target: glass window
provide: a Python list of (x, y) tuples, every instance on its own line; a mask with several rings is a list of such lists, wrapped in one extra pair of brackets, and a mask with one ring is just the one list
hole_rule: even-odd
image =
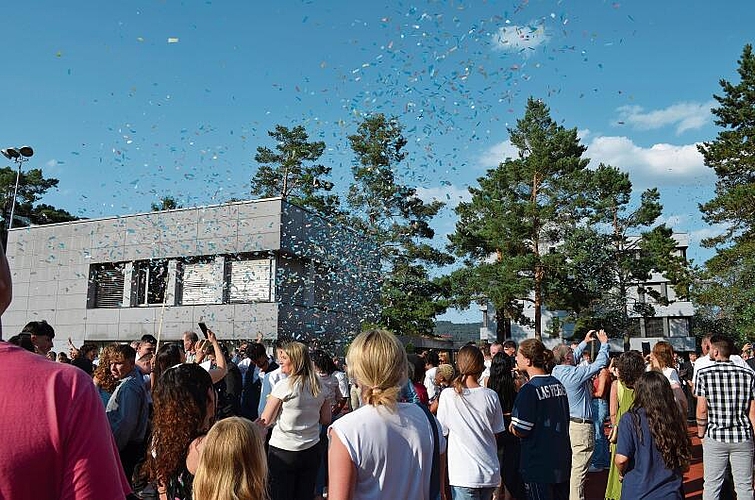
[(186, 305), (209, 304), (216, 304), (222, 302), (222, 278), (217, 271), (217, 267), (214, 261), (205, 261), (203, 262), (192, 262), (184, 263), (181, 282), (181, 304)]
[(230, 302), (269, 302), (271, 299), (271, 282), (272, 260), (268, 258), (263, 259), (235, 260), (230, 262), (229, 297)]
[(162, 304), (165, 299), (165, 293), (167, 288), (168, 270), (168, 264), (167, 260), (161, 259), (160, 260), (140, 261), (134, 263), (133, 283), (132, 292), (133, 298), (132, 305), (143, 305)]
[(663, 318), (646, 318), (645, 323), (646, 337), (664, 337)]
[(689, 336), (689, 322), (688, 318), (669, 318), (669, 337), (685, 337)]
[(90, 276), (88, 302), (88, 308), (117, 308), (122, 306), (123, 300), (125, 275), (123, 264), (105, 263), (90, 266)]

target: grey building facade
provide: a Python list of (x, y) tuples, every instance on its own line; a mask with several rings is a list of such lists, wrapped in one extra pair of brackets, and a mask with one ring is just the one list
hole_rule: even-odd
[(308, 340), (359, 332), (361, 322), (376, 317), (379, 261), (373, 243), (352, 231), (278, 198), (13, 229), (9, 233), (7, 252), (13, 278), (14, 299), (3, 319), (3, 331), (6, 338), (18, 332), (28, 321), (45, 319), (56, 328), (56, 348), (61, 348), (69, 335), (77, 345), (83, 341), (129, 341), (148, 333), (169, 340), (178, 340), (184, 331), (195, 330), (200, 317), (223, 339), (292, 337)]

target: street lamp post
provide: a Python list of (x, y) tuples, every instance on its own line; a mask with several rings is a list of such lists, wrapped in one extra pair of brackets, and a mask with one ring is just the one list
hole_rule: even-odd
[(17, 173), (15, 183), (14, 192), (12, 200), (10, 217), (8, 223), (8, 230), (12, 229), (15, 209), (16, 200), (19, 184), (22, 164), (28, 160), (34, 153), (33, 149), (29, 146), (23, 146), (19, 148), (10, 148), (0, 149), (0, 152), (7, 158), (14, 161), (17, 165)]

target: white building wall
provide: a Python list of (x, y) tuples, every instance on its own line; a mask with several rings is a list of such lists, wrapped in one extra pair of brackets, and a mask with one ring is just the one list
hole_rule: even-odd
[[(275, 338), (282, 332), (358, 329), (360, 319), (370, 313), (373, 296), (365, 285), (374, 281), (374, 261), (363, 256), (375, 253), (367, 241), (350, 231), (327, 222), (319, 216), (274, 198), (265, 200), (133, 215), (14, 229), (9, 232), (7, 253), (13, 278), (14, 296), (12, 304), (3, 316), (3, 338), (9, 338), (31, 320), (46, 320), (56, 329), (55, 350), (65, 349), (69, 335), (77, 345), (85, 341), (133, 340), (146, 333), (177, 341), (185, 330), (195, 330), (200, 317), (223, 339), (254, 338), (261, 332), (266, 338)], [(249, 254), (259, 251), (262, 258), (272, 258), (271, 302), (233, 303), (184, 306), (177, 300), (177, 259), (188, 257), (208, 257), (214, 260), (215, 274), (224, 277), (224, 255)], [(314, 303), (311, 278), (294, 285), (308, 288), (309, 299), (296, 314), (290, 312), (295, 305), (285, 302), (291, 297), (281, 294), (278, 283), (286, 280), (288, 270), (279, 264), (284, 254), (300, 260), (307, 266), (313, 261), (329, 263), (336, 277), (331, 285), (340, 287), (344, 306)], [(133, 261), (168, 258), (167, 307), (158, 304), (130, 307)], [(87, 308), (91, 265), (124, 262), (126, 266), (122, 308)], [(217, 295), (222, 303), (224, 289), (218, 286)]]

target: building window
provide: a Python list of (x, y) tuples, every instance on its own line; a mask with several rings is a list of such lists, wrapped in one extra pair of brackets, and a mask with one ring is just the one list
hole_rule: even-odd
[(689, 337), (689, 323), (688, 318), (669, 318), (669, 337)]
[(629, 337), (641, 337), (641, 326), (639, 318), (630, 318), (628, 323), (627, 332)]
[(200, 261), (188, 262), (183, 263), (182, 268), (182, 278), (180, 282), (181, 292), (181, 305), (216, 304), (222, 302), (222, 276), (217, 271), (217, 267), (215, 261), (201, 260)]
[(167, 287), (168, 273), (168, 261), (164, 259), (157, 259), (146, 261), (139, 261), (134, 263), (134, 268), (132, 280), (132, 306), (164, 304)]
[(105, 263), (90, 266), (89, 291), (87, 304), (89, 308), (117, 308), (122, 306), (124, 290), (124, 280), (125, 276), (123, 264)]
[(231, 260), (229, 264), (229, 302), (235, 303), (244, 302), (267, 302), (271, 301), (272, 259), (268, 258), (262, 259)]
[(664, 337), (663, 318), (645, 318), (645, 337)]

